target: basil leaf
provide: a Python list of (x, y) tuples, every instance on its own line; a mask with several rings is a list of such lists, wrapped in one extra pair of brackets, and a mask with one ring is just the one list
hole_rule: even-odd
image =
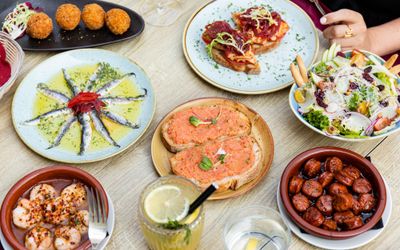
[(212, 162), (207, 156), (203, 156), (202, 159), (203, 160), (199, 163), (199, 167), (203, 170), (207, 171), (209, 170), (213, 167), (213, 163)]
[(201, 120), (194, 116), (190, 116), (189, 121), (192, 125), (196, 127), (200, 125), (199, 124), (201, 123)]
[(226, 156), (226, 154), (220, 154), (218, 158), (218, 160), (222, 163), (224, 163), (224, 160)]

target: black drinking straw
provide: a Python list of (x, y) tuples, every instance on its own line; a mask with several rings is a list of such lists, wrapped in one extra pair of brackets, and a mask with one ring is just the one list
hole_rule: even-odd
[(218, 185), (216, 183), (212, 183), (195, 201), (191, 204), (188, 211), (188, 215), (194, 212), (203, 202), (207, 200), (208, 197), (218, 189)]

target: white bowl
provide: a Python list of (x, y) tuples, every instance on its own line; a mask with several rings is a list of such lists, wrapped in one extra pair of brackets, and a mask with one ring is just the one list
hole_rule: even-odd
[(0, 87), (0, 100), (6, 92), (11, 88), (15, 81), (21, 69), (24, 58), (24, 53), (21, 47), (16, 41), (12, 39), (10, 35), (4, 32), (0, 31), (0, 43), (5, 47), (6, 55), (6, 59), (10, 65), (11, 67), (11, 75), (9, 79), (4, 85)]
[[(299, 120), (305, 125), (314, 131), (327, 137), (332, 138), (337, 140), (353, 142), (360, 142), (369, 140), (373, 140), (383, 138), (400, 130), (400, 121), (397, 122), (395, 127), (385, 133), (378, 135), (361, 138), (350, 138), (340, 135), (332, 135), (325, 132), (309, 124), (304, 118), (298, 111), (299, 106), (297, 102), (295, 101), (294, 96), (294, 92), (299, 87), (295, 84), (293, 84), (290, 90), (289, 97), (289, 101), (290, 107), (292, 111)], [(379, 56), (373, 53), (367, 51), (361, 50), (364, 54), (373, 56), (379, 61), (383, 64), (386, 61)], [(321, 62), (319, 61), (313, 65), (309, 68), (312, 68)], [(351, 53), (351, 51), (345, 51), (344, 54)], [(400, 85), (400, 79), (398, 76), (397, 80)]]

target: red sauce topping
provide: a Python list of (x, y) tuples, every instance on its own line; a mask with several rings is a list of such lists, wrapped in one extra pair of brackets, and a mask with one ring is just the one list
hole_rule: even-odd
[(274, 24), (270, 25), (268, 20), (264, 19), (259, 19), (259, 28), (257, 28), (257, 21), (247, 16), (251, 15), (252, 11), (258, 8), (254, 7), (248, 9), (243, 13), (239, 16), (241, 25), (242, 26), (244, 31), (253, 31), (256, 36), (264, 38), (270, 38), (276, 34), (279, 30), (282, 20), (280, 14), (276, 12), (275, 11), (271, 12), (271, 17), (275, 20), (276, 24)]
[[(242, 47), (243, 52), (247, 52), (250, 48), (250, 44), (242, 45), (244, 44), (249, 40), (246, 34), (240, 32), (234, 29), (230, 26), (230, 24), (225, 21), (216, 21), (216, 22), (209, 24), (205, 27), (205, 31), (202, 36), (203, 41), (207, 44), (210, 44), (216, 37), (217, 39), (218, 34), (221, 33), (225, 32), (231, 34), (234, 39), (239, 47)], [(242, 53), (235, 48), (235, 47), (227, 45), (219, 44), (219, 46), (224, 48), (226, 54), (227, 53), (228, 54), (233, 52), (233, 53), (241, 55)], [(228, 35), (224, 35), (222, 39), (226, 40), (230, 38)]]
[(93, 110), (100, 111), (101, 108), (105, 106), (105, 103), (98, 99), (100, 95), (96, 93), (92, 92), (80, 92), (80, 93), (70, 100), (67, 107), (73, 110), (75, 114), (83, 113), (92, 111)]
[(4, 85), (9, 79), (11, 76), (11, 68), (10, 64), (6, 61), (6, 52), (4, 47), (0, 42), (0, 87)]

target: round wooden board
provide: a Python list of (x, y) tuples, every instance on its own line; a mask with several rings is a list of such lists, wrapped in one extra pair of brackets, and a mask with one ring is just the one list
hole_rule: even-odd
[(162, 142), (161, 131), (162, 124), (171, 117), (171, 115), (177, 112), (194, 106), (211, 105), (227, 105), (235, 108), (249, 117), (249, 118), (252, 123), (251, 135), (258, 141), (263, 153), (263, 167), (255, 179), (236, 190), (228, 190), (214, 193), (209, 199), (212, 200), (216, 200), (229, 198), (241, 195), (255, 187), (265, 176), (271, 167), (274, 155), (274, 144), (271, 132), (265, 120), (257, 113), (243, 104), (229, 99), (219, 98), (202, 98), (198, 99), (192, 100), (178, 106), (163, 118), (158, 125), (153, 136), (151, 146), (151, 152), (153, 163), (157, 172), (161, 176), (171, 175), (172, 173), (169, 160), (174, 154), (168, 151)]

